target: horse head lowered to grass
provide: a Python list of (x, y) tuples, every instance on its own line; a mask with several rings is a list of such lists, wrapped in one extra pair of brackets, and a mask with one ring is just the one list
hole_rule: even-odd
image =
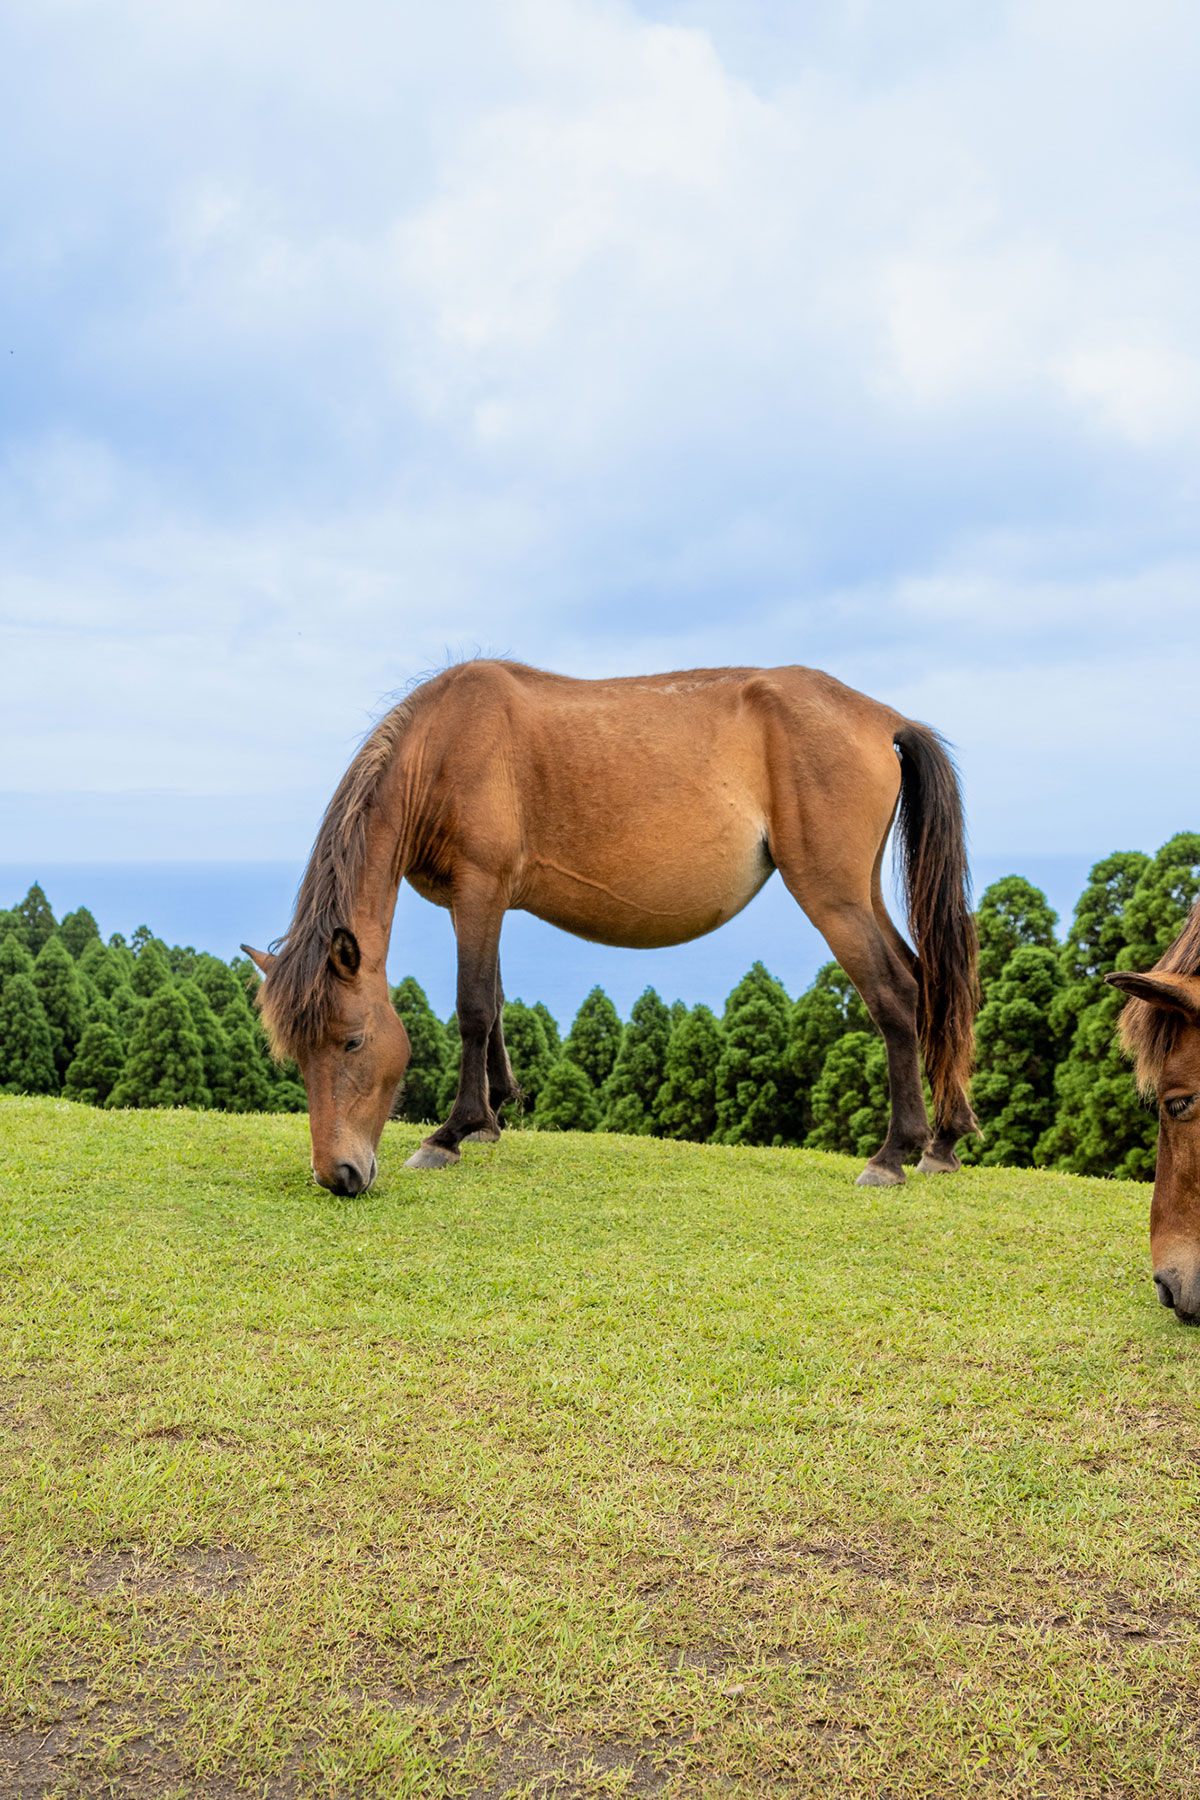
[[(977, 1126), (966, 1097), (977, 996), (960, 793), (952, 764), (936, 733), (813, 669), (721, 669), (595, 681), (565, 678), (510, 662), (480, 660), (452, 667), (423, 683), (375, 726), (344, 776), (322, 821), (288, 931), (275, 954), (247, 950), (264, 974), (259, 1005), (276, 1052), (296, 1058), (308, 1090), (314, 1174), (335, 1193), (358, 1194), (374, 1180), (378, 1142), (409, 1058), (408, 1038), (389, 1001), (385, 962), (399, 881), (452, 913), (458, 952), (457, 1017), (463, 1045), (458, 1092), (448, 1119), (409, 1157), (409, 1168), (457, 1163), (463, 1140), (497, 1138), (499, 1108), (520, 1096), (503, 1041), (499, 945), (504, 912), (517, 907), (589, 940), (635, 948), (681, 944), (713, 930), (744, 908), (776, 869), (854, 983), (885, 1040), (891, 1111), (886, 1140), (858, 1178), (863, 1186), (900, 1183), (906, 1159), (926, 1173), (957, 1169), (956, 1142)], [(883, 906), (880, 865), (897, 811), (912, 950)], [(932, 1133), (921, 1088), (921, 1052), (935, 1101)]]
[(1156, 1097), (1159, 1118), (1158, 1145), (1150, 1223), (1153, 1276), (1160, 1301), (1186, 1323), (1200, 1323), (1200, 905), (1196, 906), (1158, 965), (1145, 973), (1113, 972), (1105, 980), (1133, 997), (1120, 1014), (1120, 1035), (1127, 1052), (1133, 1057), (1137, 1082), (1144, 1094)]

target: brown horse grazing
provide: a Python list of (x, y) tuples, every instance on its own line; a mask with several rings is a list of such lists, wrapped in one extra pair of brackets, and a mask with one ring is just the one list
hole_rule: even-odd
[(1186, 1323), (1200, 1323), (1200, 903), (1155, 968), (1145, 973), (1114, 972), (1105, 980), (1134, 997), (1121, 1013), (1119, 1031), (1126, 1051), (1134, 1058), (1136, 1079), (1143, 1094), (1156, 1097), (1159, 1116), (1158, 1148), (1150, 1221), (1153, 1276), (1160, 1301)]
[[(384, 966), (399, 881), (452, 912), (458, 951), (457, 1015), (463, 1045), (458, 1093), (449, 1117), (408, 1160), (409, 1168), (456, 1163), (463, 1140), (497, 1138), (499, 1108), (520, 1096), (503, 1042), (499, 942), (505, 910), (518, 907), (588, 940), (637, 948), (679, 944), (714, 930), (746, 906), (776, 868), (857, 988), (886, 1042), (891, 1114), (886, 1140), (858, 1180), (867, 1186), (902, 1182), (904, 1161), (919, 1155), (921, 1172), (957, 1169), (956, 1141), (977, 1126), (966, 1097), (977, 995), (960, 797), (953, 767), (936, 733), (822, 674), (802, 667), (725, 669), (595, 681), (565, 678), (513, 663), (480, 660), (453, 667), (425, 682), (378, 723), (348, 769), (323, 819), (287, 933), (275, 955), (246, 949), (265, 975), (259, 1003), (276, 1052), (298, 1060), (308, 1091), (314, 1174), (337, 1194), (358, 1194), (375, 1178), (377, 1146), (410, 1054), (407, 1036), (390, 1003)], [(912, 952), (884, 909), (879, 870), (898, 807)], [(936, 1107), (932, 1136), (921, 1092), (920, 1043)]]

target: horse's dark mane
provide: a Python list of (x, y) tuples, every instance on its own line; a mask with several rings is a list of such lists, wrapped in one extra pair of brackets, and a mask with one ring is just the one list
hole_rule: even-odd
[(274, 1050), (278, 1056), (298, 1056), (321, 1040), (328, 1018), (334, 974), (328, 958), (334, 930), (349, 926), (368, 851), (368, 817), (382, 780), (416, 709), (415, 691), (393, 707), (370, 732), (342, 778), (324, 814), (297, 896), (292, 919), (285, 936), (274, 945), (278, 956), (260, 990), (259, 1004)]
[[(1152, 1094), (1156, 1089), (1166, 1057), (1173, 1049), (1184, 1022), (1183, 1016), (1175, 1010), (1132, 997), (1120, 1014), (1119, 1031), (1124, 1051), (1134, 1060), (1136, 1084), (1144, 1094)], [(1193, 908), (1178, 935), (1155, 966), (1155, 971), (1188, 975), (1200, 974), (1200, 905), (1199, 901)]]

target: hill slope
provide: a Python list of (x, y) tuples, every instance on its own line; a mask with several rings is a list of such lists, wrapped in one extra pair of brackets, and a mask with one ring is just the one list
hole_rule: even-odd
[(1013, 1171), (970, 1171), (889, 1191), (854, 1189), (851, 1162), (805, 1153), (514, 1132), (436, 1176), (402, 1171), (416, 1128), (388, 1127), (375, 1192), (339, 1201), (312, 1186), (304, 1119), (188, 1113), (107, 1114), (54, 1101), (0, 1100), (5, 1368), (0, 1396), (6, 1548), (0, 1663), (0, 1787), (6, 1792), (153, 1795), (495, 1795), (532, 1792), (869, 1795), (1194, 1793), (1200, 1769), (1193, 1724), (1200, 1696), (1198, 1341), (1155, 1304), (1147, 1266), (1145, 1187)]

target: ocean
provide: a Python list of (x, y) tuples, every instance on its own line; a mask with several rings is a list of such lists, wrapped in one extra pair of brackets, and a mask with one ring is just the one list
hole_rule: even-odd
[[(590, 944), (516, 911), (506, 917), (501, 949), (504, 990), (509, 997), (544, 1002), (565, 1028), (591, 987), (601, 985), (625, 1018), (639, 994), (651, 984), (666, 1001), (704, 1002), (719, 1012), (728, 993), (756, 959), (762, 961), (794, 997), (807, 986), (830, 953), (775, 874), (748, 908), (716, 933), (687, 945), (663, 950), (632, 951)], [(106, 937), (117, 930), (128, 936), (142, 923), (169, 943), (189, 944), (228, 960), (243, 941), (262, 948), (285, 931), (302, 868), (291, 862), (56, 862), (0, 863), (0, 906), (11, 906), (38, 880), (58, 916), (86, 904)], [(393, 983), (412, 973), (443, 1017), (455, 1004), (454, 939), (449, 915), (402, 887), (388, 964)], [(1092, 863), (1107, 851), (1093, 855), (981, 854), (972, 859), (976, 895), (1002, 875), (1018, 872), (1044, 890), (1065, 929)]]

